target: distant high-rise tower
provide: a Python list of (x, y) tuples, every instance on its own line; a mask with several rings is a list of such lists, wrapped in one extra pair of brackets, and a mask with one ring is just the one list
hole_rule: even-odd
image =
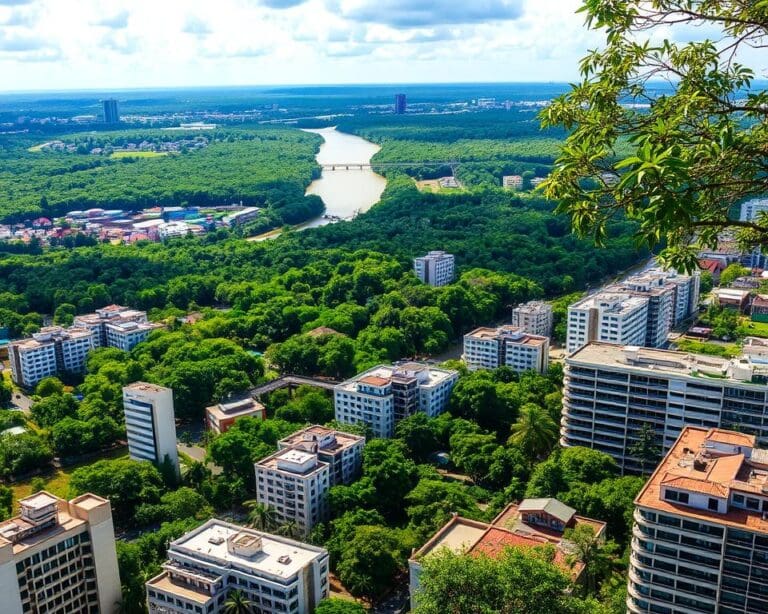
[(396, 114), (405, 114), (407, 106), (406, 95), (404, 94), (396, 94), (395, 99), (394, 110)]
[(120, 118), (118, 108), (118, 101), (115, 99), (106, 99), (102, 101), (104, 118), (105, 123), (110, 124), (120, 123)]

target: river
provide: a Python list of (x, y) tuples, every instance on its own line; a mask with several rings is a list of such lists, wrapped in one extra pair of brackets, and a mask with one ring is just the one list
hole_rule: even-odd
[[(386, 186), (386, 179), (370, 170), (344, 170), (323, 170), (321, 178), (311, 183), (306, 193), (320, 196), (326, 207), (325, 215), (345, 219), (349, 219), (358, 213), (366, 211), (379, 201)], [(343, 163), (368, 164), (375, 153), (379, 151), (379, 146), (359, 137), (338, 131), (333, 128), (305, 130), (321, 136), (324, 140), (316, 157), (317, 162), (322, 165)], [(328, 221), (322, 218), (306, 225), (316, 226)]]

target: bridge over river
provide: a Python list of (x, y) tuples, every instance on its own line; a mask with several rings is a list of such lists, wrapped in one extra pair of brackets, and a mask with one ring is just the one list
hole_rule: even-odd
[(383, 162), (369, 162), (365, 163), (355, 162), (344, 162), (324, 163), (320, 165), (324, 171), (351, 170), (368, 170), (394, 168), (423, 167), (450, 167), (453, 172), (462, 163), (457, 160), (435, 161), (423, 161)]

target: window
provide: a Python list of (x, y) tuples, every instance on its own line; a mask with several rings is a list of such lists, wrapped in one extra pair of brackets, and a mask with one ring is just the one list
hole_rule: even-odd
[(665, 493), (665, 498), (667, 501), (680, 502), (678, 503), (688, 504), (689, 500), (689, 494), (687, 493), (674, 490), (667, 489)]
[(712, 511), (718, 511), (719, 506), (718, 505), (718, 500), (715, 498), (709, 498), (708, 503), (708, 509)]

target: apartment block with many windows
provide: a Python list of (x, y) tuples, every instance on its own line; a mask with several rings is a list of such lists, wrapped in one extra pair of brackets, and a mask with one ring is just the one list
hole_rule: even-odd
[(74, 327), (66, 329), (56, 326), (43, 328), (29, 339), (14, 341), (9, 344), (9, 356), (13, 381), (21, 387), (32, 388), (45, 377), (54, 376), (63, 372), (78, 373), (84, 372), (88, 353), (95, 347), (94, 342), (95, 337), (91, 330)]
[(144, 382), (136, 382), (123, 387), (123, 403), (129, 452), (131, 458), (135, 460), (147, 460), (157, 465), (170, 461), (178, 476), (179, 468), (174, 407), (172, 389)]
[(547, 337), (551, 336), (553, 323), (553, 312), (552, 305), (543, 301), (532, 301), (522, 304), (512, 310), (512, 325), (520, 328), (532, 335)]
[(642, 469), (639, 459), (633, 458), (629, 451), (638, 440), (644, 425), (649, 425), (656, 434), (662, 451), (669, 450), (685, 426), (737, 428), (743, 432), (755, 435), (763, 442), (768, 442), (768, 364), (753, 361), (747, 356), (729, 360), (717, 357), (631, 346), (626, 347), (593, 342), (565, 359), (561, 444), (565, 446), (587, 446), (612, 455), (624, 472), (638, 472)]
[(359, 477), (362, 466), (362, 454), (365, 444), (365, 437), (332, 429), (318, 425), (311, 425), (279, 441), (278, 445), (280, 449), (296, 449), (317, 455), (319, 460), (328, 464), (330, 471), (330, 485), (349, 484)]
[(116, 604), (121, 598), (121, 587), (117, 563), (114, 529), (109, 501), (91, 494), (86, 494), (68, 501), (42, 491), (20, 500), (21, 514), (0, 524), (0, 591), (3, 614), (57, 614), (113, 612)]
[(463, 336), (463, 358), (469, 370), (486, 369), (494, 369), (504, 365), (518, 372), (531, 370), (542, 373), (547, 371), (549, 359), (549, 338), (541, 336), (529, 334), (519, 327), (511, 326), (504, 326), (497, 328), (480, 327)]
[(325, 549), (286, 538), (242, 527), (213, 518), (170, 544), (162, 573), (146, 582), (147, 601), (150, 614), (219, 614), (228, 611), (226, 603), (231, 593), (237, 591), (244, 595), (256, 612), (263, 614), (309, 614), (314, 611), (318, 603), (329, 595), (328, 571), (329, 567), (328, 553)]
[(396, 422), (417, 412), (422, 412), (433, 418), (446, 410), (451, 391), (459, 377), (456, 371), (437, 368), (418, 363), (410, 362), (392, 366), (378, 365), (334, 387), (335, 417), (339, 422), (353, 424), (364, 423), (371, 428), (375, 436), (387, 438), (393, 436)]
[(641, 345), (645, 343), (648, 314), (648, 299), (644, 297), (634, 296), (626, 292), (601, 292), (585, 298), (569, 307), (568, 312), (566, 349), (568, 353), (572, 354), (589, 343), (595, 341), (627, 345)]
[(455, 267), (454, 256), (443, 251), (430, 251), (427, 255), (420, 257), (414, 259), (414, 271), (417, 277), (423, 282), (432, 286), (444, 286), (453, 282), (455, 275)]
[(280, 524), (295, 523), (299, 533), (306, 536), (316, 524), (327, 519), (329, 509), (327, 498), (328, 491), (331, 486), (330, 464), (319, 459), (318, 454), (309, 452), (296, 448), (288, 448), (279, 451), (257, 462), (255, 466), (257, 501), (270, 507), (274, 512), (276, 522)]
[(695, 613), (750, 614), (768, 611), (768, 450), (758, 448), (755, 436), (727, 430), (686, 427), (636, 498), (628, 583), (627, 609), (629, 613), (690, 614)]
[[(117, 325), (133, 323), (144, 327), (148, 332), (161, 326), (157, 324), (149, 324), (146, 312), (132, 309), (128, 307), (113, 304), (96, 310), (92, 313), (75, 316), (73, 325), (78, 327), (87, 328), (95, 333), (94, 343), (96, 347), (118, 347), (126, 349), (120, 345), (112, 343), (121, 341), (119, 332), (113, 333), (111, 341), (108, 332), (108, 327)], [(130, 346), (126, 351), (130, 350), (134, 346)]]

